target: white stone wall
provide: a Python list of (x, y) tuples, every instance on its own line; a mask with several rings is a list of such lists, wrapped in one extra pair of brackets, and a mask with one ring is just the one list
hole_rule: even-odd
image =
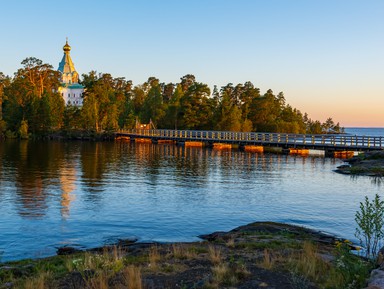
[(65, 87), (66, 88), (60, 88), (60, 90), (59, 91), (63, 98), (66, 106), (68, 105), (77, 106), (82, 106), (83, 104), (83, 99), (82, 95), (84, 91), (81, 88), (77, 89), (73, 89)]

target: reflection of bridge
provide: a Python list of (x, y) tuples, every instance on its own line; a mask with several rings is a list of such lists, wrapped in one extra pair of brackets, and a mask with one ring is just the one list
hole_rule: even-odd
[(320, 135), (293, 134), (279, 133), (236, 132), (214, 131), (170, 130), (155, 129), (153, 130), (145, 130), (136, 129), (132, 130), (117, 132), (115, 137), (126, 137), (132, 140), (143, 139), (147, 139), (155, 143), (163, 141), (172, 141), (178, 144), (182, 145), (188, 142), (198, 142), (210, 147), (216, 144), (238, 145), (240, 149), (250, 146), (273, 147), (277, 147), (287, 151), (294, 149), (298, 150), (303, 149), (313, 149), (325, 151), (326, 155), (331, 155), (335, 152), (352, 151), (361, 151), (384, 150), (384, 137), (357, 136), (338, 134), (340, 135), (328, 135), (324, 134)]

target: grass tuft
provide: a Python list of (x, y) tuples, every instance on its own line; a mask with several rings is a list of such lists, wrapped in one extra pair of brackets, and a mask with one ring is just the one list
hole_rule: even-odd
[(45, 289), (47, 285), (48, 281), (51, 277), (51, 273), (49, 272), (43, 272), (38, 275), (38, 276), (31, 278), (29, 278), (24, 281), (24, 286), (21, 288), (28, 289)]
[(91, 277), (85, 279), (87, 289), (108, 289), (109, 287), (108, 281), (108, 277), (107, 273), (103, 271), (99, 271), (98, 273)]
[(235, 242), (234, 238), (231, 238), (227, 240), (226, 245), (228, 248), (235, 248)]
[(160, 261), (161, 257), (160, 253), (157, 246), (155, 245), (151, 247), (149, 253), (149, 264), (152, 269), (156, 269), (159, 261)]
[(276, 263), (279, 258), (276, 254), (272, 253), (273, 252), (269, 249), (267, 249), (265, 248), (263, 252), (263, 257), (259, 265), (260, 267), (270, 270), (274, 268)]
[(186, 247), (185, 245), (175, 244), (172, 245), (172, 250), (171, 254), (173, 258), (180, 259), (186, 259), (190, 260), (191, 259), (196, 258), (197, 254), (195, 249), (193, 248)]
[(123, 273), (124, 279), (128, 289), (142, 289), (142, 278), (141, 269), (140, 267), (132, 266), (133, 265), (129, 266), (123, 270)]
[(234, 274), (232, 274), (232, 271), (230, 267), (225, 263), (215, 265), (212, 269), (213, 275), (213, 282), (217, 284), (228, 285), (232, 286), (237, 284), (238, 280)]
[(214, 264), (219, 264), (222, 260), (222, 258), (221, 249), (216, 247), (212, 245), (211, 244), (208, 248), (208, 252), (210, 261)]

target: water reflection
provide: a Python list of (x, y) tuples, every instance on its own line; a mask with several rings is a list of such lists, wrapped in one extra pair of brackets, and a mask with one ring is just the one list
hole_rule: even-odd
[(70, 209), (71, 202), (76, 199), (73, 193), (76, 188), (77, 173), (76, 169), (76, 165), (75, 161), (64, 161), (60, 170), (60, 176), (61, 192), (62, 190), (61, 197), (61, 214), (62, 218), (66, 219), (69, 217)]
[(0, 249), (4, 251), (4, 259), (15, 259), (37, 252), (52, 252), (45, 250), (59, 244), (79, 244), (85, 246), (95, 246), (112, 237), (136, 236), (145, 240), (191, 240), (194, 236), (218, 230), (226, 230), (252, 221), (265, 220), (295, 223), (342, 234), (346, 237), (353, 237), (354, 215), (364, 194), (377, 192), (381, 179), (374, 182), (366, 178), (354, 179), (331, 172), (342, 161), (325, 157), (251, 153), (234, 150), (220, 150), (162, 144), (119, 142), (59, 142), (7, 141), (0, 143), (0, 203), (2, 211), (0, 215), (0, 231), (2, 243)]
[[(48, 197), (60, 192), (60, 213), (63, 218), (68, 218), (71, 204), (75, 198), (76, 183), (80, 182), (85, 201), (93, 204), (100, 203), (108, 192), (111, 182), (125, 187), (137, 184), (137, 180), (145, 180), (145, 184), (149, 185), (146, 191), (156, 188), (159, 184), (166, 185), (166, 182), (176, 182), (176, 186), (190, 185), (196, 187), (204, 187), (215, 178), (222, 183), (231, 180), (240, 181), (252, 178), (261, 178), (261, 182), (266, 183), (277, 182), (284, 177), (282, 167), (294, 167), (298, 165), (305, 166), (308, 161), (312, 170), (317, 170), (319, 165), (329, 161), (332, 165), (338, 160), (307, 156), (292, 156), (273, 154), (262, 154), (229, 150), (204, 149), (196, 147), (186, 147), (164, 144), (156, 145), (149, 143), (138, 144), (126, 142), (59, 142), (7, 141), (0, 146), (2, 181), (6, 180), (15, 183), (16, 195), (14, 201), (20, 215), (29, 218), (41, 218), (45, 215), (49, 205)], [(379, 185), (383, 180), (376, 178), (372, 181)]]
[[(27, 218), (44, 218), (49, 205), (48, 198), (53, 195), (58, 191), (57, 183), (60, 183), (62, 192), (62, 206), (68, 208), (71, 198), (70, 194), (74, 188), (73, 177), (76, 173), (72, 161), (64, 160), (68, 156), (65, 148), (65, 144), (57, 142), (9, 141), (2, 143), (0, 153), (2, 161), (0, 165), (5, 167), (4, 173), (1, 178), (1, 182), (14, 183), (15, 195), (14, 199), (15, 205), (20, 216)], [(68, 167), (62, 163), (67, 163), (72, 164)], [(62, 213), (65, 214), (66, 208)]]
[(53, 156), (60, 152), (55, 145), (46, 146), (43, 142), (40, 146), (35, 146), (32, 142), (26, 141), (22, 141), (19, 143), (15, 143), (18, 145), (8, 145), (6, 148), (5, 157), (15, 169), (16, 203), (19, 214), (24, 217), (31, 218), (40, 218), (44, 216), (48, 207), (47, 198), (49, 194), (46, 189), (47, 186), (55, 176), (57, 170), (56, 163), (49, 161)]
[(88, 197), (92, 200), (100, 200), (101, 197), (99, 193), (103, 192), (105, 189), (103, 181), (104, 173), (105, 175), (108, 165), (108, 163), (114, 159), (113, 156), (108, 148), (108, 143), (100, 143), (86, 142), (81, 144), (80, 155), (80, 159), (82, 174), (81, 178), (85, 186), (86, 191), (89, 192)]
[[(373, 177), (369, 177), (372, 183), (373, 184), (379, 187), (383, 185), (384, 183), (384, 177), (382, 176), (371, 176)], [(367, 176), (353, 175), (353, 174), (349, 176), (352, 180), (356, 181), (362, 178), (368, 178)]]

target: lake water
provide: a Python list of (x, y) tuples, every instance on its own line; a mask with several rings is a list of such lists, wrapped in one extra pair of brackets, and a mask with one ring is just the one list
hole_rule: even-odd
[(352, 135), (367, 136), (384, 136), (384, 128), (375, 127), (371, 128), (370, 128), (351, 127), (348, 128), (345, 128), (345, 133)]
[(228, 230), (255, 221), (273, 221), (297, 224), (324, 231), (354, 240), (354, 215), (365, 195), (372, 197), (376, 193), (382, 193), (383, 189), (375, 180), (367, 177), (354, 178), (332, 172), (336, 167), (342, 164), (343, 160), (316, 156), (291, 156), (267, 153), (263, 154), (184, 147), (162, 144), (157, 145), (123, 142), (60, 142), (6, 141), (0, 143), (0, 256), (1, 261), (49, 256), (54, 254), (57, 247), (67, 245), (85, 248), (93, 247), (125, 238), (136, 237), (141, 241), (196, 241), (198, 235), (220, 230)]

